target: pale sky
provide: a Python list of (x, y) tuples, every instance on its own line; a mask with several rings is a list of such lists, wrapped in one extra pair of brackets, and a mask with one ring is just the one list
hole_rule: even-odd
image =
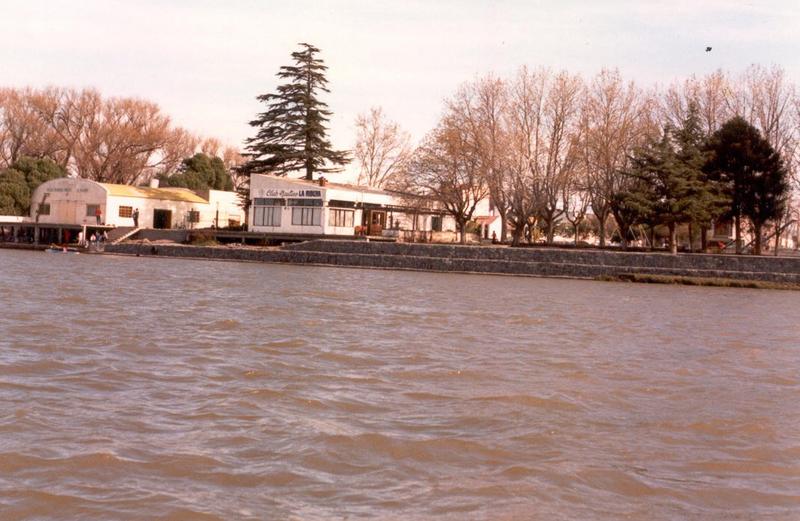
[(663, 84), (720, 68), (737, 73), (752, 63), (783, 66), (790, 80), (800, 85), (800, 0), (772, 1), (707, 0), (639, 1), (516, 0), (496, 1), (375, 1), (113, 0), (0, 0), (0, 86), (42, 86), (95, 87), (105, 96), (134, 96), (157, 102), (177, 125), (238, 147), (255, 132), (247, 123), (263, 108), (254, 96), (275, 90), (279, 67), (288, 63), (299, 42), (310, 42), (321, 49), (332, 93), (325, 98), (334, 114), (329, 133), (337, 149), (353, 148), (355, 115), (379, 104), (417, 140), (435, 125), (444, 101), (462, 83), (489, 72), (506, 77), (522, 65), (551, 67), (591, 76), (603, 67), (619, 68), (623, 76), (644, 85)]

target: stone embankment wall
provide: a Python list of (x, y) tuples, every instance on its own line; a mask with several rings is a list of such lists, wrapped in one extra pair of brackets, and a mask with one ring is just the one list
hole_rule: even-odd
[(676, 276), (711, 277), (778, 282), (800, 283), (800, 258), (717, 255), (611, 252), (613, 251), (533, 248), (481, 247), (352, 241), (315, 240), (286, 246), (279, 249), (228, 247), (199, 247), (193, 246), (138, 243), (131, 242), (107, 246), (106, 252), (147, 256), (151, 255), (228, 260), (433, 271), (505, 274), (554, 277), (591, 278), (637, 274)]

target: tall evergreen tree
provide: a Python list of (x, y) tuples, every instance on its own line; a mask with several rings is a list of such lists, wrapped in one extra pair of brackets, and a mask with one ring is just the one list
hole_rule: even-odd
[(706, 139), (703, 131), (698, 107), (695, 102), (690, 101), (685, 118), (681, 122), (681, 126), (672, 132), (673, 141), (675, 149), (675, 160), (680, 176), (686, 180), (688, 191), (686, 195), (691, 198), (685, 212), (685, 216), (690, 227), (690, 247), (692, 240), (691, 233), (693, 224), (699, 226), (701, 233), (701, 247), (704, 252), (707, 248), (706, 233), (712, 224), (726, 211), (729, 201), (718, 184), (709, 178), (703, 169), (706, 158), (703, 149), (706, 143)]
[(698, 146), (702, 139), (696, 114), (690, 110), (680, 129), (665, 129), (660, 139), (649, 143), (637, 151), (631, 159), (631, 168), (625, 173), (641, 181), (620, 196), (625, 203), (624, 207), (644, 221), (666, 226), (669, 231), (669, 245), (672, 253), (677, 253), (677, 229), (681, 224), (706, 223), (718, 215), (719, 197), (702, 173), (703, 157)]
[(267, 104), (267, 109), (249, 124), (259, 129), (255, 137), (247, 139), (245, 156), (250, 159), (240, 168), (245, 173), (267, 173), (275, 175), (285, 175), (294, 171), (304, 171), (306, 179), (311, 180), (315, 172), (325, 173), (339, 171), (349, 160), (346, 152), (333, 150), (327, 135), (326, 125), (331, 114), (326, 105), (319, 97), (320, 92), (329, 92), (325, 75), (327, 68), (317, 56), (319, 49), (307, 43), (300, 43), (301, 50), (291, 53), (295, 65), (281, 67), (277, 76), (286, 82), (278, 86), (276, 93), (259, 95), (256, 99)]
[(734, 220), (737, 253), (741, 253), (741, 217), (749, 218), (753, 226), (755, 236), (754, 253), (761, 254), (761, 232), (765, 223), (776, 218), (781, 214), (789, 188), (787, 171), (779, 155), (761, 135), (759, 131), (742, 118), (737, 116), (728, 121), (711, 137), (708, 148), (710, 154), (705, 166), (705, 170), (711, 179), (717, 180), (723, 187), (730, 199), (730, 214)]

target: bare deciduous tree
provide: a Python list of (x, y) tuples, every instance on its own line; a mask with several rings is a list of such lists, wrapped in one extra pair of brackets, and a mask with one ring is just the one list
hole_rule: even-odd
[(141, 100), (126, 98), (103, 99), (98, 92), (92, 89), (77, 90), (51, 87), (43, 89), (0, 89), (0, 166), (9, 166), (23, 156), (48, 157), (75, 175), (105, 182), (122, 183), (136, 183), (146, 181), (155, 175), (174, 173), (185, 158), (193, 155), (200, 145), (213, 156), (227, 153), (231, 167), (240, 161), (241, 156), (222, 150), (222, 145), (217, 139), (209, 138), (202, 142), (187, 130), (172, 125), (156, 104)]
[(356, 119), (356, 127), (357, 133), (354, 154), (360, 168), (358, 180), (358, 184), (379, 188), (389, 187), (397, 182), (396, 176), (403, 169), (411, 154), (410, 138), (409, 134), (401, 129), (399, 124), (387, 118), (380, 107), (372, 107), (368, 113), (358, 115)]
[(543, 111), (543, 134), (545, 138), (545, 144), (542, 155), (537, 158), (543, 164), (538, 168), (542, 175), (542, 200), (540, 214), (548, 245), (553, 243), (555, 227), (564, 212), (563, 201), (563, 193), (570, 178), (578, 167), (579, 151), (580, 146), (578, 141), (580, 106), (582, 100), (583, 84), (581, 78), (561, 71), (549, 83)]
[(606, 222), (613, 209), (614, 196), (622, 191), (626, 178), (620, 174), (626, 165), (631, 151), (652, 132), (653, 103), (632, 83), (625, 83), (618, 71), (603, 70), (593, 80), (586, 96), (581, 131), (583, 160), (588, 171), (589, 191), (592, 209), (598, 221), (600, 246), (605, 246)]
[(437, 127), (427, 136), (422, 145), (418, 147), (408, 166), (409, 179), (420, 193), (431, 197), (438, 201), (455, 220), (462, 244), (466, 243), (466, 225), (472, 218), (478, 203), (488, 195), (488, 189), (482, 174), (479, 157), (475, 148), (463, 126), (463, 122), (459, 121), (456, 115), (450, 114), (445, 116)]
[(510, 205), (510, 165), (508, 159), (508, 134), (506, 120), (507, 95), (505, 82), (490, 74), (473, 82), (463, 85), (449, 106), (449, 110), (458, 114), (458, 118), (468, 133), (468, 138), (476, 152), (483, 178), (489, 192), (489, 197), (501, 220), (501, 241), (505, 242), (507, 238), (507, 222)]
[(53, 130), (44, 119), (40, 117), (40, 109), (48, 103), (54, 92), (37, 91), (27, 88), (22, 90), (4, 89), (0, 95), (2, 103), (2, 111), (0, 115), (0, 125), (2, 136), (2, 143), (0, 143), (0, 156), (5, 165), (9, 165), (15, 162), (22, 156), (55, 158), (59, 153), (61, 146)]
[(507, 112), (507, 121), (509, 136), (509, 161), (512, 180), (508, 184), (511, 193), (509, 197), (510, 206), (509, 221), (514, 229), (512, 244), (518, 244), (526, 230), (530, 231), (535, 224), (542, 203), (541, 186), (542, 173), (540, 169), (541, 164), (538, 160), (544, 147), (541, 125), (543, 118), (543, 109), (546, 92), (547, 71), (541, 70), (532, 72), (523, 66), (517, 74), (509, 89), (509, 100)]

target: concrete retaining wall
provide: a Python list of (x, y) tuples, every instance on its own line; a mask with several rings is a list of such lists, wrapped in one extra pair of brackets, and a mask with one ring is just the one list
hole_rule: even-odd
[(167, 240), (177, 242), (187, 242), (190, 231), (181, 229), (140, 229), (131, 239), (141, 240), (146, 239), (150, 241), (163, 240)]
[(713, 255), (678, 255), (597, 251), (579, 251), (548, 249), (516, 249), (508, 248), (379, 243), (356, 241), (312, 241), (302, 244), (289, 245), (281, 249), (268, 249), (229, 247), (200, 247), (177, 245), (127, 243), (107, 246), (106, 252), (139, 255), (153, 255), (248, 261), (434, 271), (486, 273), (575, 278), (593, 278), (637, 273), (676, 276), (713, 277), (747, 280), (800, 283), (800, 259), (788, 258), (755, 258)]
[(396, 243), (375, 243), (371, 242), (315, 240), (286, 246), (286, 249), (312, 251), (429, 257), (439, 257), (484, 260), (506, 260), (522, 262), (543, 262), (611, 266), (644, 267), (675, 269), (694, 269), (765, 272), (800, 273), (800, 257), (743, 256), (698, 254), (677, 254), (642, 252), (623, 252), (619, 251), (546, 248), (473, 247), (469, 246)]

